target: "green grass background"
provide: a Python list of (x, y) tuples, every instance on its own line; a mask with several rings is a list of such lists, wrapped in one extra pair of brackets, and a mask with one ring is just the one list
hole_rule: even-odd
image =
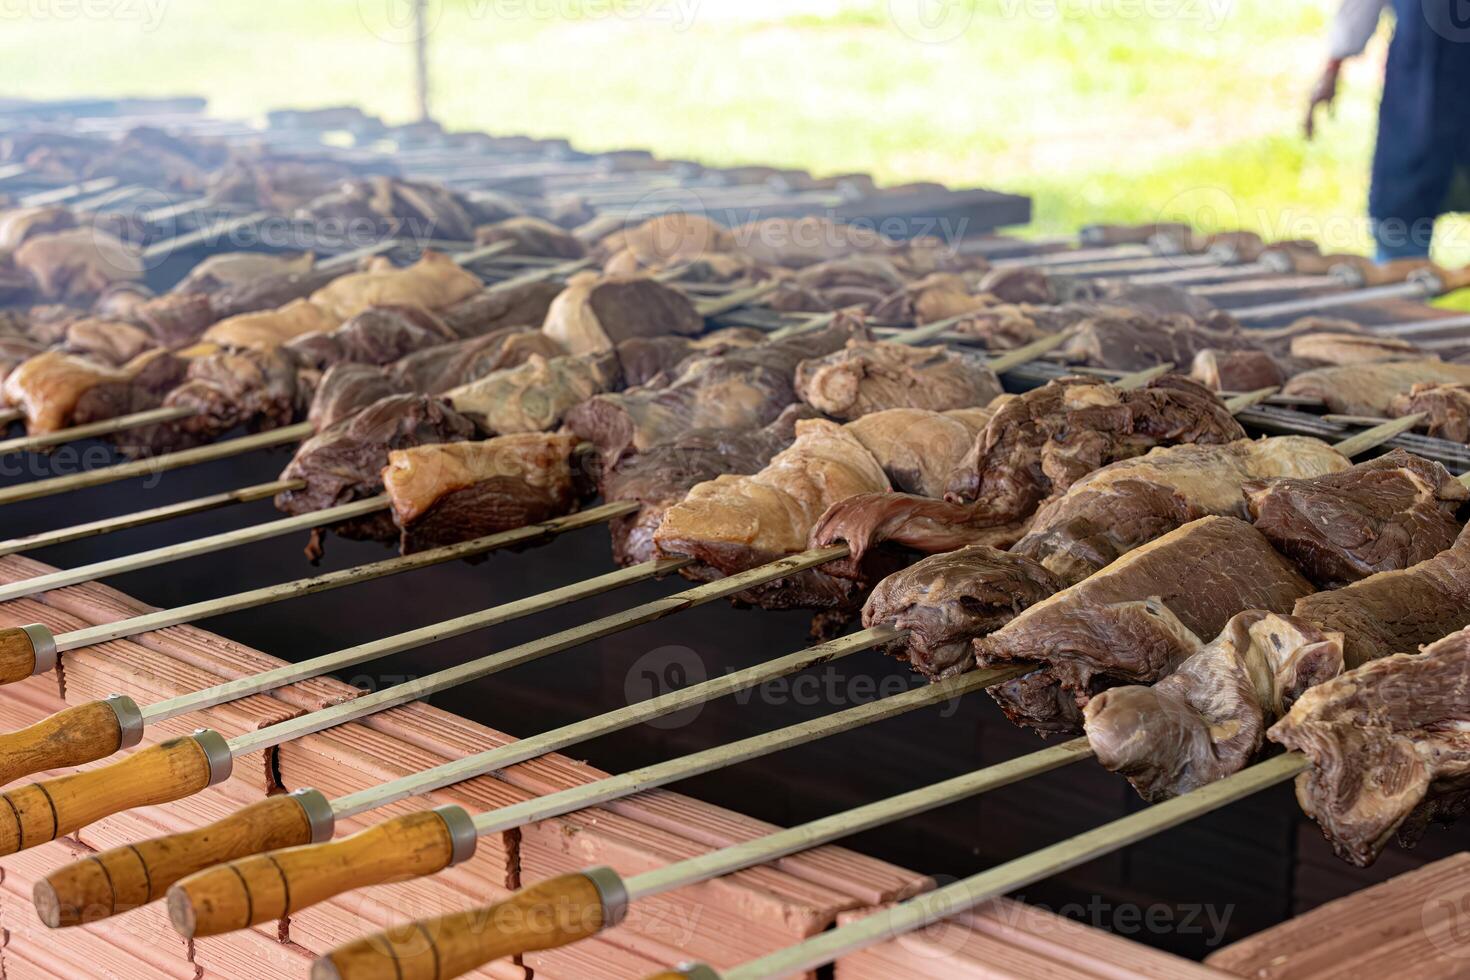
[[(890, 182), (925, 179), (1022, 191), (1036, 196), (1036, 233), (1067, 232), (1089, 221), (1183, 218), (1205, 228), (1248, 227), (1275, 237), (1312, 237), (1340, 250), (1367, 251), (1364, 204), (1386, 30), (1348, 72), (1338, 110), (1313, 144), (1299, 135), (1304, 98), (1322, 62), (1330, 0), (431, 0), (434, 109), (447, 126), (570, 137), (582, 148), (641, 147), (716, 163), (767, 162), (826, 172), (864, 170)], [(269, 108), (351, 102), (398, 121), (412, 115), (412, 69), (404, 0), (21, 0), (0, 11), (0, 95), (37, 97), (201, 93), (219, 114), (255, 116)], [(1442, 221), (1439, 260), (1470, 262), (1470, 219)]]

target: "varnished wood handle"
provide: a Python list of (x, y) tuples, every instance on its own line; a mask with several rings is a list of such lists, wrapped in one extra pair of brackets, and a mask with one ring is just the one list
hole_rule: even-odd
[(312, 823), (297, 794), (269, 797), (218, 821), (184, 833), (163, 836), (106, 851), (65, 866), (36, 883), (33, 895), (37, 912), (44, 923), (53, 928), (89, 923), (137, 908), (161, 898), (172, 884), (187, 876), (220, 863), (271, 850), (309, 843), (312, 839)]
[(107, 816), (137, 807), (174, 801), (210, 786), (212, 770), (208, 753), (197, 735), (170, 740), (132, 754), (109, 766), (33, 783), (0, 795), (0, 855), (11, 854), (55, 839)]
[(30, 677), (37, 673), (37, 656), (31, 635), (24, 628), (18, 627), (0, 629), (0, 684), (15, 683)]
[(588, 874), (563, 875), (522, 890), (503, 902), (433, 919), (420, 920), (402, 928), (367, 936), (338, 948), (315, 962), (311, 980), (448, 980), (491, 961), (528, 952), (560, 947), (596, 934), (604, 927), (605, 919), (601, 893)]
[(0, 736), (0, 787), (20, 778), (63, 767), (80, 765), (110, 756), (121, 748), (122, 732), (117, 714), (106, 701), (93, 701), (62, 710), (28, 727)]
[(247, 857), (192, 874), (168, 890), (168, 907), (173, 926), (186, 938), (217, 935), (275, 920), (345, 892), (376, 884), (433, 874), (454, 862), (454, 834), (440, 811), (420, 811), (383, 822), (341, 840), (295, 847)]

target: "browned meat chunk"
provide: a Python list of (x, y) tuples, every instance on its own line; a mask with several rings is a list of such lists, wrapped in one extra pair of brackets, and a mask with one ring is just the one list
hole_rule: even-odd
[(834, 354), (800, 363), (794, 378), (798, 395), (807, 403), (831, 417), (848, 421), (886, 409), (909, 408), (944, 411), (985, 405), (1003, 392), (999, 380), (981, 358), (945, 348), (926, 348), (892, 343), (855, 341)]
[(69, 324), (62, 345), (62, 350), (115, 366), (125, 364), (155, 345), (151, 336), (141, 328), (123, 322), (87, 317)]
[(793, 377), (800, 361), (839, 350), (859, 329), (844, 319), (825, 329), (686, 362), (669, 384), (592, 397), (566, 413), (566, 423), (576, 434), (597, 446), (607, 467), (625, 455), (674, 442), (682, 433), (694, 429), (732, 430), (753, 429), (767, 425), (796, 400)]
[[(305, 481), (305, 487), (276, 495), (276, 507), (288, 514), (303, 514), (382, 493), (382, 473), (391, 451), (429, 444), (468, 440), (477, 433), (474, 423), (435, 398), (416, 395), (396, 395), (385, 398), (326, 429), (301, 445), (281, 478)], [(336, 528), (343, 536), (392, 541), (400, 532), (387, 511), (352, 520)], [(308, 553), (317, 554), (315, 539)]]
[(1283, 394), (1320, 399), (1334, 413), (1384, 417), (1397, 396), (1407, 393), (1417, 384), (1441, 383), (1470, 384), (1470, 366), (1429, 359), (1349, 364), (1311, 370), (1293, 377), (1283, 389)]
[(1424, 357), (1423, 352), (1411, 343), (1389, 337), (1359, 334), (1313, 333), (1294, 337), (1289, 345), (1292, 357), (1314, 362), (1337, 365), (1413, 359)]
[(437, 252), (426, 251), (415, 264), (400, 269), (383, 257), (375, 258), (365, 270), (337, 277), (311, 295), (310, 300), (334, 321), (332, 327), (371, 307), (378, 306), (415, 306), (432, 311), (446, 310), (482, 291), (482, 283), (478, 277), (462, 268), (450, 258)]
[(1384, 456), (1320, 477), (1246, 482), (1243, 487), (1255, 526), (1321, 588), (1333, 588), (1380, 572), (1403, 569), (1431, 558), (1452, 545), (1462, 529), (1455, 516), (1470, 494), (1443, 466), (1397, 448)]
[(515, 367), (493, 372), (473, 382), (444, 392), (445, 398), (456, 410), (477, 420), (485, 431), (497, 434), (548, 431), (558, 426), (571, 408), (596, 395), (616, 387), (619, 380), (619, 367), (615, 354), (597, 354), (548, 358), (533, 353), (525, 362)]
[(806, 406), (790, 406), (771, 424), (755, 430), (695, 430), (679, 436), (674, 442), (622, 459), (602, 476), (601, 489), (605, 501), (637, 501), (642, 507), (636, 514), (616, 519), (610, 525), (615, 560), (622, 565), (637, 564), (655, 557), (653, 535), (668, 508), (683, 500), (692, 487), (726, 474), (741, 475), (758, 473), (779, 452), (794, 442), (796, 421), (818, 414)]
[(1160, 364), (1173, 364), (1183, 369), (1205, 350), (1237, 351), (1255, 349), (1256, 343), (1242, 329), (1217, 329), (1203, 325), (1185, 314), (1153, 315), (1144, 312), (1117, 310), (1101, 314), (1079, 323), (1073, 335), (1061, 349), (1071, 362), (1133, 372)]
[(1264, 351), (1256, 350), (1228, 350), (1206, 349), (1198, 352), (1193, 359), (1190, 377), (1213, 391), (1246, 392), (1284, 385), (1289, 373), (1280, 359)]
[(625, 386), (632, 387), (646, 384), (665, 374), (676, 374), (686, 359), (702, 356), (718, 356), (729, 351), (753, 346), (764, 341), (765, 336), (761, 331), (743, 328), (726, 328), (695, 338), (677, 335), (633, 338), (617, 345), (617, 356), (621, 366)]
[(310, 219), (343, 235), (402, 236), (421, 240), (434, 239), (461, 241), (472, 241), (480, 218), (472, 201), (440, 185), (402, 180), (385, 176), (341, 182), (333, 189), (299, 208), (296, 216)]
[[(696, 558), (703, 568), (694, 573), (726, 575), (763, 565), (782, 557), (805, 550), (812, 526), (832, 503), (860, 493), (888, 490), (888, 481), (878, 463), (865, 448), (839, 425), (825, 420), (808, 420), (797, 423), (795, 443), (772, 458), (767, 466), (754, 475), (722, 475), (692, 488), (683, 501), (669, 508), (654, 535), (655, 546), (661, 555), (685, 555)], [(830, 607), (847, 601), (853, 589), (815, 571), (797, 578), (821, 582), (808, 589), (798, 587), (766, 588), (763, 594), (779, 594), (781, 603)]]
[(1073, 484), (1066, 493), (1042, 506), (1016, 550), (1040, 562), (1068, 584), (1074, 584), (1135, 548), (1193, 520), (1208, 515), (1248, 517), (1242, 486), (1246, 481), (1268, 477), (1314, 477), (1346, 470), (1351, 463), (1330, 446), (1314, 438), (1288, 436), (1257, 440), (1240, 440), (1222, 445), (1186, 445), (1155, 448), (1144, 455), (1108, 465)]
[(580, 240), (556, 225), (542, 219), (528, 216), (519, 216), (476, 228), (475, 241), (482, 246), (504, 241), (512, 243), (514, 254), (571, 260), (581, 258), (586, 254), (586, 248)]
[(1062, 584), (1030, 559), (982, 545), (965, 547), (925, 559), (880, 581), (863, 608), (863, 626), (870, 627), (885, 624), (911, 631), (908, 637), (892, 646), (891, 652), (909, 662), (914, 669), (935, 680), (968, 670), (973, 666), (972, 641), (1005, 625), (1021, 611), (1061, 590)]
[(15, 265), (29, 274), (43, 297), (54, 300), (75, 303), (86, 303), (97, 297), (107, 286), (115, 282), (137, 280), (143, 277), (144, 267), (137, 249), (96, 228), (77, 228), (71, 230), (30, 238), (14, 252), (13, 260)]
[(1078, 479), (1106, 464), (1142, 454), (1155, 446), (1183, 443), (1220, 444), (1243, 438), (1245, 433), (1218, 398), (1193, 382), (1177, 377), (1166, 377), (1141, 390), (1122, 390), (1108, 384), (1078, 379), (1062, 379), (1008, 401), (996, 412), (949, 483), (949, 493), (963, 500), (980, 500), (1000, 523), (1027, 518), (1041, 502), (1065, 492)]
[(381, 368), (368, 364), (345, 362), (331, 367), (322, 377), (314, 393), (308, 415), (315, 431), (319, 432), (385, 397), (403, 392)]
[(1316, 820), (1340, 856), (1362, 867), (1373, 863), (1395, 833), (1406, 846), (1416, 843), (1431, 822), (1450, 823), (1470, 805), (1470, 632), (1457, 632), (1424, 648), (1421, 654), (1402, 653), (1369, 663), (1304, 693), (1286, 717), (1269, 730), (1270, 739), (1307, 755), (1312, 767), (1297, 778), (1297, 798), (1306, 813)]
[(977, 287), (978, 292), (988, 294), (1005, 303), (1046, 305), (1056, 302), (1057, 298), (1050, 279), (1045, 272), (1035, 268), (1013, 267), (992, 270), (983, 277)]
[(941, 412), (901, 408), (870, 413), (848, 424), (847, 428), (879, 461), (896, 489), (933, 498), (943, 497), (950, 474), (964, 457), (999, 404), (988, 407)]
[(1133, 551), (1087, 579), (1030, 608), (999, 631), (975, 642), (976, 660), (983, 668), (1029, 662), (1046, 665), (1021, 683), (1011, 682), (991, 690), (1013, 721), (1047, 732), (1077, 731), (1081, 710), (1091, 697), (1112, 686), (1155, 682), (1198, 648), (1200, 636), (1216, 636), (1233, 616), (1250, 608), (1285, 613), (1313, 588), (1251, 525), (1231, 517), (1207, 517), (1181, 527)]
[(517, 284), (504, 284), (484, 290), (440, 312), (444, 322), (457, 337), (466, 338), (480, 336), (508, 327), (533, 327), (538, 329), (544, 321), (551, 304), (563, 289), (560, 284), (549, 282), (529, 282)]
[(684, 294), (647, 277), (601, 277), (591, 274), (576, 276), (551, 305), (543, 326), (544, 331), (571, 353), (581, 354), (611, 351), (621, 342), (637, 337), (698, 334), (703, 328), (703, 318)]
[(165, 406), (190, 408), (196, 412), (194, 416), (137, 431), (129, 444), (139, 451), (170, 451), (207, 443), (242, 425), (256, 432), (282, 427), (299, 419), (306, 411), (314, 392), (309, 379), (302, 374), (298, 360), (286, 350), (223, 352), (187, 361), (187, 373), (162, 401)]
[(531, 433), (504, 436), (481, 442), (460, 442), (425, 445), (390, 452), (382, 480), (392, 502), (394, 520), (402, 530), (401, 550), (405, 554), (469, 540), (539, 522), (571, 512), (580, 499), (571, 461), (578, 440), (574, 436)]
[(385, 365), (423, 348), (457, 339), (456, 335), (437, 317), (418, 307), (375, 307), (358, 314), (331, 331), (298, 336), (288, 342), (288, 346), (307, 364), (322, 370), (343, 362)]
[(258, 252), (230, 252), (208, 256), (194, 266), (186, 276), (172, 288), (174, 293), (212, 295), (245, 286), (257, 280), (307, 274), (314, 267), (314, 257), (309, 253), (294, 255), (276, 255)]
[(1427, 416), (1424, 424), (1429, 435), (1461, 443), (1470, 442), (1470, 384), (1430, 384), (1415, 384), (1408, 392), (1395, 395), (1389, 406), (1389, 415), (1394, 418), (1422, 413)]
[(1337, 676), (1343, 669), (1342, 636), (1290, 617), (1254, 610), (1233, 617), (1219, 636), (1188, 657), (1172, 673), (1152, 686), (1133, 685), (1111, 688), (1093, 697), (1084, 710), (1087, 737), (1100, 763), (1109, 770), (1123, 773), (1144, 799), (1155, 802), (1188, 792), (1241, 770), (1261, 751), (1268, 725), (1283, 715), (1308, 688)]
[(778, 217), (756, 221), (731, 229), (736, 249), (760, 265), (801, 268), (857, 254), (888, 254), (895, 248), (894, 243), (874, 230), (840, 223), (818, 216), (808, 216), (797, 218)]
[(979, 504), (966, 504), (904, 493), (878, 492), (860, 494), (835, 502), (818, 520), (810, 535), (813, 548), (845, 542), (850, 547), (851, 557), (825, 566), (829, 574), (861, 581), (868, 579), (869, 557), (880, 549), (935, 555), (972, 544), (1008, 549), (1025, 534), (1024, 522), (998, 523)]
[(1349, 668), (1405, 650), (1410, 650), (1470, 625), (1470, 534), (1463, 532), (1452, 546), (1434, 557), (1402, 570), (1380, 572), (1345, 587), (1308, 596), (1297, 603), (1292, 615), (1345, 635), (1345, 660)]

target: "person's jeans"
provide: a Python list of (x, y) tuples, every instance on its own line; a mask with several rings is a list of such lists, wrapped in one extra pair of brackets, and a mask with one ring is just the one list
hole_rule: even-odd
[(1427, 258), (1430, 254), (1435, 218), (1431, 217), (1410, 221), (1399, 219), (1373, 219), (1372, 230), (1376, 245), (1376, 260), (1381, 263), (1402, 259)]

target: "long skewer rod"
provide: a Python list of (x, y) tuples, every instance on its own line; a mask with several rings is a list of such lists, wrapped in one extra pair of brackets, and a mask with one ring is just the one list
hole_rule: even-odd
[(1262, 320), (1358, 305), (1385, 299), (1427, 299), (1436, 294), (1431, 284), (1418, 280), (1392, 285), (1345, 291), (1328, 295), (1244, 308), (1230, 311), (1237, 320), (1251, 321)]
[(25, 536), (0, 542), (0, 557), (124, 530), (178, 517), (205, 512), (232, 504), (251, 502), (272, 497), (279, 493), (303, 488), (306, 482), (299, 480), (278, 480), (117, 516)]
[(312, 424), (304, 422), (208, 445), (23, 484), (0, 488), (0, 505), (28, 501), (141, 476), (146, 476), (207, 462), (228, 458), (261, 449), (295, 443), (312, 434)]
[(0, 453), (36, 450), (87, 438), (110, 434), (145, 425), (167, 423), (198, 415), (197, 409), (183, 406), (157, 408), (67, 428), (44, 434), (0, 440)]
[(1118, 850), (1295, 777), (1307, 768), (1307, 759), (1298, 753), (1288, 753), (1200, 788), (903, 903), (874, 915), (716, 975), (726, 980), (757, 980), (798, 974), (836, 960), (841, 957), (974, 908), (981, 903)]
[(190, 796), (228, 777), (234, 758), (375, 714), (523, 664), (771, 582), (846, 556), (849, 548), (844, 545), (806, 551), (474, 660), (227, 740), (213, 731), (201, 729), (188, 738), (169, 741), (137, 752), (111, 765), (14, 789), (1, 796), (20, 818), (11, 825), (0, 824), (0, 853), (11, 853), (41, 844), (120, 811)]
[(0, 586), (0, 602), (80, 583), (214, 552), (375, 513), (388, 507), (388, 497), (381, 495), (354, 502), (178, 543), (42, 575)]

